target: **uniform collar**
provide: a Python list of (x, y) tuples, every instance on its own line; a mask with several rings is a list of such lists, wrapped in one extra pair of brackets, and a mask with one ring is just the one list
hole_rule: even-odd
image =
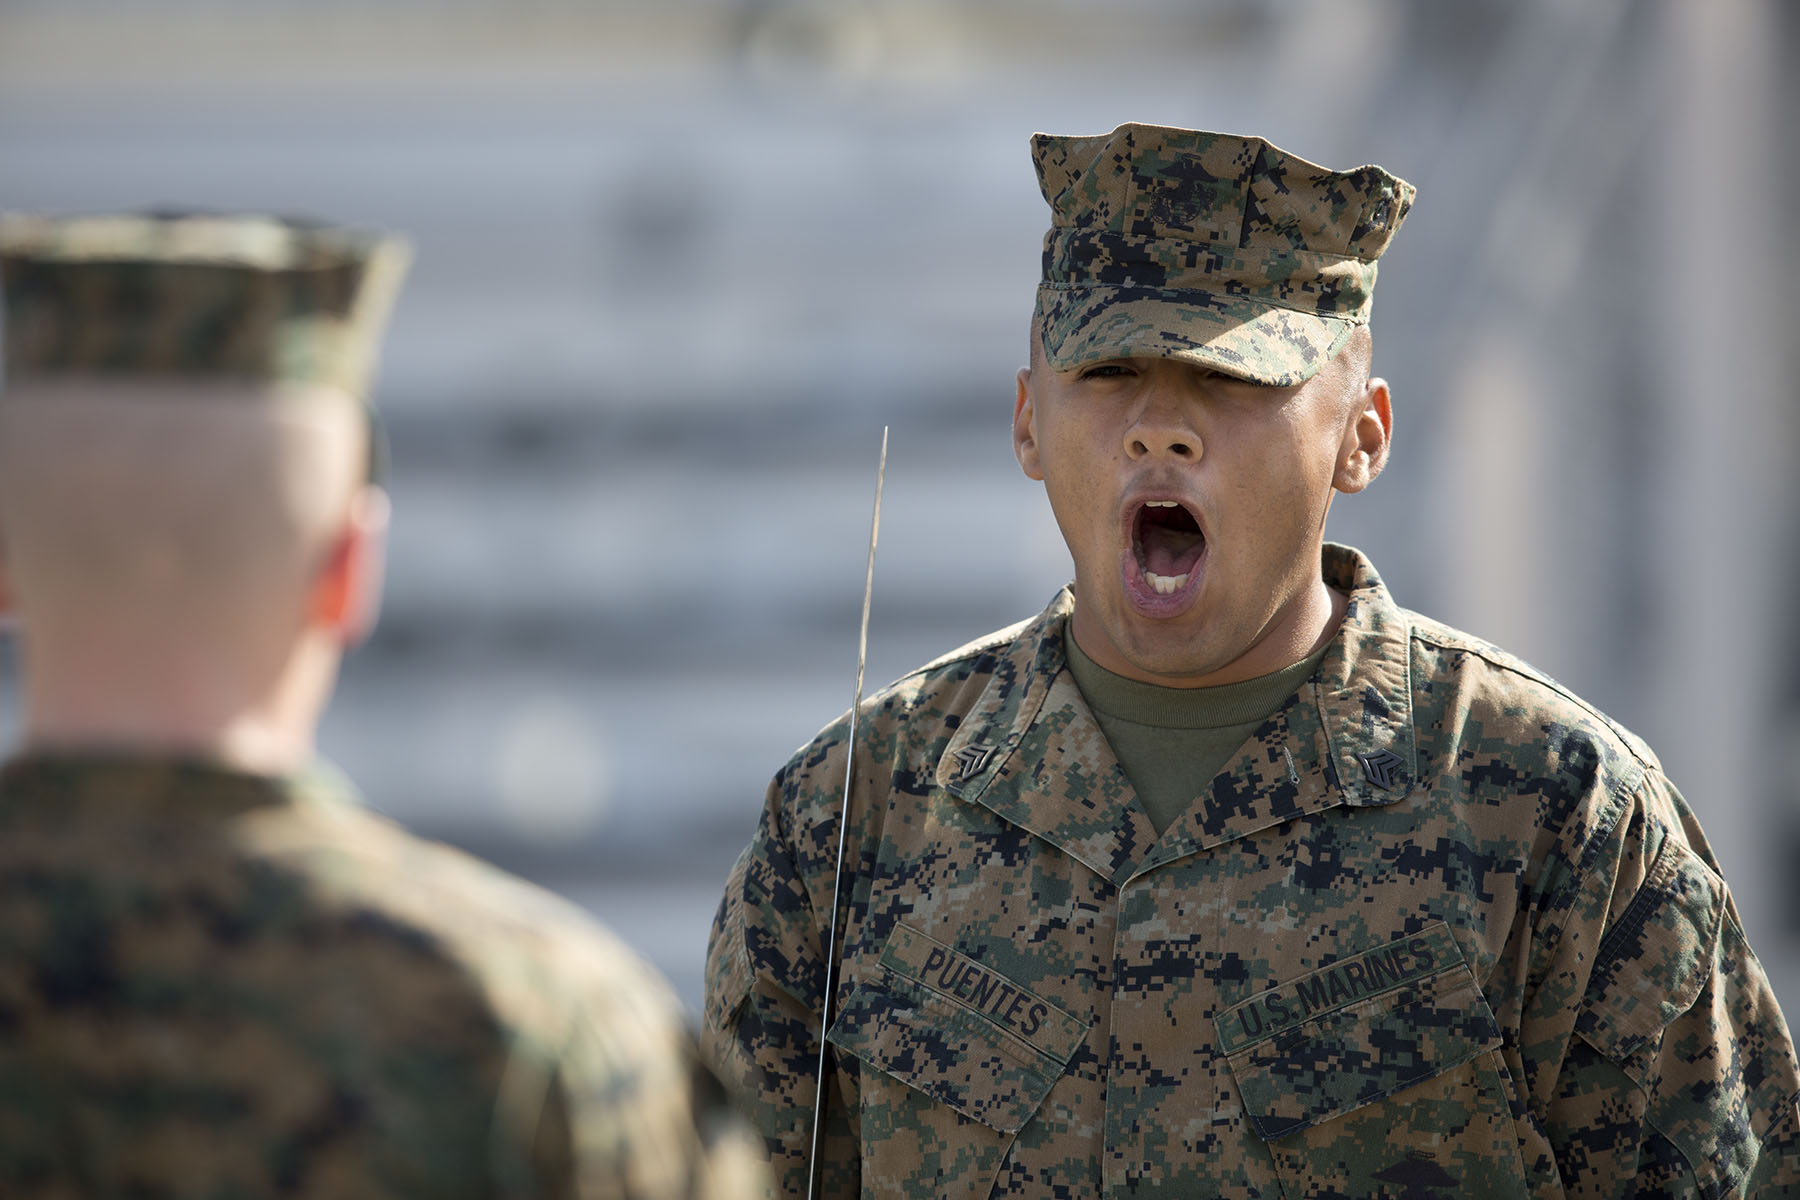
[(1395, 604), (1370, 562), (1354, 549), (1328, 544), (1322, 552), (1322, 577), (1349, 597), (1347, 612), (1316, 673), (1260, 726), (1199, 802), (1158, 837), (1068, 670), (1063, 640), (1074, 600), (1066, 588), (1008, 644), (997, 649), (994, 673), (937, 764), (938, 785), (1038, 835), (1119, 885), (1135, 874), (1299, 816), (1340, 805), (1363, 807), (1391, 804), (1405, 797), (1417, 779), (1417, 745), (1413, 727), (1406, 613)]
[(265, 775), (246, 772), (197, 758), (158, 756), (118, 750), (79, 752), (59, 751), (27, 751), (0, 764), (0, 823), (11, 816), (51, 807), (69, 813), (91, 808), (115, 818), (126, 816), (185, 819), (219, 817), (284, 804), (360, 805), (360, 799), (346, 778), (331, 764), (319, 760), (291, 775)]

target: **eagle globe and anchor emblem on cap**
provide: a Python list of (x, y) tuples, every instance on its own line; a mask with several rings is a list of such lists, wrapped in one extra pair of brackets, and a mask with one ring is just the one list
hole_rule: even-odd
[(1370, 1178), (1385, 1184), (1398, 1185), (1398, 1192), (1383, 1188), (1380, 1194), (1393, 1200), (1442, 1200), (1456, 1193), (1442, 1189), (1456, 1189), (1460, 1182), (1448, 1173), (1427, 1151), (1409, 1150), (1405, 1157), (1373, 1174)]

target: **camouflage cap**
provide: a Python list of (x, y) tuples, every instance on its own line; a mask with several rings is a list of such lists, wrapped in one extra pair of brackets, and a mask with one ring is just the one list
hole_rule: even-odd
[(391, 236), (262, 216), (159, 214), (60, 217), (0, 213), (0, 284), (5, 300), (5, 379), (76, 373), (124, 374), (332, 385), (366, 399), (376, 362), (380, 337), (411, 255), (405, 241)]
[(1115, 357), (1177, 357), (1264, 385), (1292, 386), (1311, 378), (1369, 316), (1377, 262), (1412, 204), (1416, 188), (1376, 165), (1337, 173), (1279, 150), (1258, 138), (1128, 123), (1105, 135), (1074, 137), (1034, 134), (1031, 147), (1042, 191), (1052, 210), (1036, 307), (1048, 360), (1057, 370)]

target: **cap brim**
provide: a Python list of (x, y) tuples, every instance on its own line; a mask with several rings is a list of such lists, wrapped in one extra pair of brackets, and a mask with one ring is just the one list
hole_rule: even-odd
[(1314, 376), (1347, 342), (1357, 322), (1313, 315), (1250, 300), (1204, 297), (1139, 288), (1039, 288), (1038, 305), (1047, 360), (1054, 369), (1069, 370), (1089, 363), (1128, 357), (1172, 358), (1198, 363), (1228, 375), (1266, 386), (1297, 386)]

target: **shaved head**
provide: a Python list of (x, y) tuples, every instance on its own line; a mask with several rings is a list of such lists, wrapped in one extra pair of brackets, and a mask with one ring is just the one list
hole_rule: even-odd
[[(67, 694), (89, 713), (119, 703), (180, 705), (183, 686), (207, 693), (201, 708), (279, 689), (314, 621), (315, 584), (339, 544), (361, 493), (368, 446), (364, 413), (352, 396), (329, 387), (289, 384), (170, 383), (63, 378), (13, 384), (0, 400), (0, 541), (12, 603), (23, 633), (28, 684)], [(131, 696), (162, 678), (166, 699)]]

